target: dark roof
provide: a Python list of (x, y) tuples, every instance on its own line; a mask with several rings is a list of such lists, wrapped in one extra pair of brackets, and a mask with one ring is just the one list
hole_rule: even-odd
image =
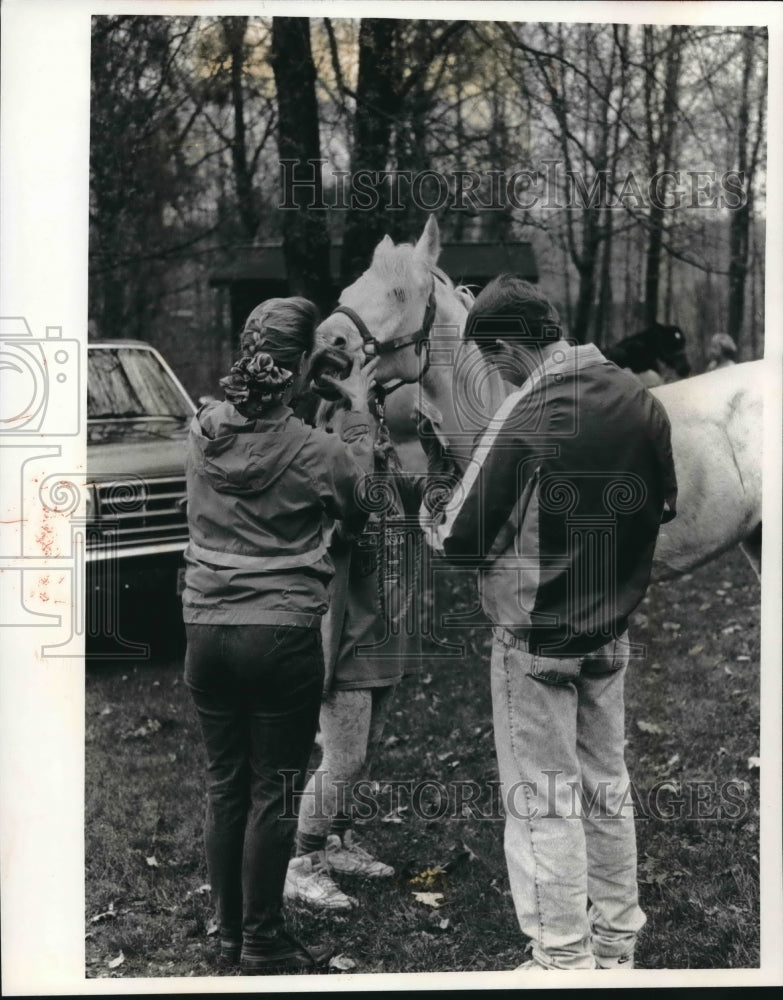
[[(511, 272), (531, 281), (538, 281), (538, 273), (532, 246), (529, 242), (492, 243), (444, 243), (438, 263), (454, 282), (485, 281), (503, 272)], [(217, 269), (209, 279), (212, 286), (229, 285), (239, 281), (286, 281), (287, 277), (282, 247), (278, 244), (262, 244), (238, 250), (238, 259), (233, 263)], [(330, 267), (333, 277), (340, 274), (341, 244), (335, 244), (330, 249)]]

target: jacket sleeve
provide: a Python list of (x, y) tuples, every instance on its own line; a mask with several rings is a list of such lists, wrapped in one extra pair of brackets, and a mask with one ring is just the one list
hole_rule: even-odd
[(348, 413), (343, 423), (340, 437), (321, 431), (314, 431), (314, 440), (320, 452), (315, 485), (325, 512), (331, 518), (342, 521), (345, 529), (351, 534), (359, 533), (364, 527), (370, 514), (363, 500), (365, 483), (372, 466), (372, 431), (367, 413)]
[(654, 406), (654, 417), (652, 423), (653, 442), (660, 469), (664, 502), (664, 506), (661, 518), (661, 523), (666, 523), (676, 516), (678, 489), (671, 443), (671, 427), (668, 415), (660, 401), (656, 398), (651, 396)]
[(472, 557), (481, 561), (492, 554), (493, 544), (514, 510), (520, 497), (536, 474), (543, 456), (552, 451), (529, 433), (531, 415), (528, 399), (524, 396), (496, 426), (485, 432), (445, 510), (445, 519), (437, 531), (447, 557)]

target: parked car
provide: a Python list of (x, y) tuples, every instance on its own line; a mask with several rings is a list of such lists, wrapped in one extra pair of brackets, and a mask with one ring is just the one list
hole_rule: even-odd
[(86, 609), (87, 637), (115, 656), (134, 656), (127, 632), (132, 620), (143, 628), (132, 630), (149, 643), (158, 639), (161, 628), (179, 636), (182, 630), (178, 609), (184, 571), (182, 554), (188, 539), (185, 505), (185, 445), (190, 419), (196, 410), (195, 404), (159, 352), (146, 342), (131, 340), (89, 342), (88, 347), (87, 438), (88, 498)]

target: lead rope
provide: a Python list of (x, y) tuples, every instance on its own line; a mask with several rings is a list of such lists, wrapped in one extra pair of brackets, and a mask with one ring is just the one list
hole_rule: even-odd
[[(384, 474), (384, 485), (380, 492), (383, 500), (389, 497), (389, 502), (384, 502), (381, 509), (377, 561), (377, 594), (381, 614), (385, 619), (387, 614), (386, 587), (386, 577), (391, 540), (388, 522), (388, 516), (392, 496), (396, 496), (396, 490), (391, 487), (391, 473), (403, 473), (386, 424), (384, 400), (387, 393), (379, 393), (375, 402), (378, 424), (374, 446), (375, 471)], [(404, 544), (400, 559), (407, 560), (407, 565), (400, 565), (400, 572), (405, 583), (405, 593), (400, 595), (398, 614), (408, 615), (420, 575), (421, 560), (425, 550), (422, 532), (416, 530), (414, 545)], [(413, 627), (409, 621), (409, 634)]]
[[(377, 595), (382, 617), (385, 619), (387, 615), (385, 581), (387, 564), (388, 528), (387, 515), (388, 505), (385, 501), (385, 482), (381, 491), (382, 503), (380, 515), (380, 525), (377, 558)], [(379, 394), (376, 398), (376, 410), (378, 418), (378, 424), (374, 448), (374, 463), (376, 472), (388, 473), (388, 445), (391, 440), (385, 420), (385, 410), (383, 394)]]

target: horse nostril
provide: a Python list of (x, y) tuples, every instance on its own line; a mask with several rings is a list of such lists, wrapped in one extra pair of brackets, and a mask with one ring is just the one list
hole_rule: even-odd
[(338, 335), (333, 338), (332, 346), (337, 348), (341, 348), (345, 347), (347, 342), (345, 337), (341, 335)]

